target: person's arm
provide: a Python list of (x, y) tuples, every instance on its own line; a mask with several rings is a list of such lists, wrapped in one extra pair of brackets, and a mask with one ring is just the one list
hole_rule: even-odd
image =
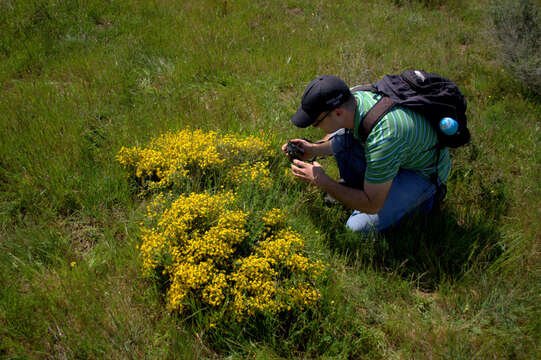
[(302, 180), (315, 186), (328, 193), (334, 198), (349, 207), (370, 214), (374, 214), (380, 211), (384, 204), (389, 191), (392, 184), (392, 180), (379, 184), (373, 184), (365, 181), (363, 190), (353, 188), (340, 184), (325, 174), (319, 163), (315, 162), (312, 164), (306, 163), (295, 159), (292, 168), (293, 174)]
[(362, 190), (350, 187), (341, 184), (328, 177), (317, 185), (320, 189), (326, 192), (346, 206), (365, 213), (371, 214), (375, 214), (379, 212), (383, 206), (389, 191), (392, 184), (392, 180), (379, 184), (374, 184), (364, 181), (364, 189)]

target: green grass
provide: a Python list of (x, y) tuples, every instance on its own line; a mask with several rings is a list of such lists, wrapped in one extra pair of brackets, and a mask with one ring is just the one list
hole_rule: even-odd
[[(0, 353), (3, 358), (369, 358), (496, 358), (523, 359), (538, 358), (541, 328), (539, 261), (540, 208), (540, 133), (541, 103), (498, 64), (485, 12), (487, 1), (281, 1), (85, 1), (5, 0), (0, 2)], [(321, 193), (301, 184), (284, 184), (268, 193), (243, 193), (246, 206), (281, 207), (292, 212), (291, 224), (302, 233), (313, 256), (331, 264), (320, 309), (302, 315), (286, 329), (275, 333), (273, 319), (259, 319), (245, 328), (207, 328), (205, 314), (185, 318), (167, 313), (159, 286), (141, 275), (136, 246), (145, 202), (114, 158), (121, 146), (143, 145), (161, 133), (190, 127), (251, 135), (260, 131), (271, 134), (276, 147), (294, 136), (320, 137), (316, 130), (300, 131), (288, 123), (307, 82), (320, 73), (339, 75), (352, 85), (370, 82), (407, 68), (422, 68), (455, 79), (467, 97), (473, 145), (453, 151), (453, 166), (447, 199), (439, 217), (407, 222), (385, 236), (363, 239), (344, 230), (348, 209), (324, 206)]]

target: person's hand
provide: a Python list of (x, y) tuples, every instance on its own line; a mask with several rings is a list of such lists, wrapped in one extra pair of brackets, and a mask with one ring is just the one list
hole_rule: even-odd
[[(304, 152), (299, 158), (302, 160), (308, 160), (314, 158), (315, 155), (313, 150), (314, 146), (314, 144), (307, 141), (303, 139), (294, 139), (290, 141), (301, 148)], [(287, 143), (282, 146), (282, 150), (287, 157), (288, 155), (286, 152)]]
[(316, 160), (311, 164), (295, 159), (291, 165), (292, 173), (301, 180), (308, 183), (319, 187), (323, 181), (328, 178), (320, 164)]

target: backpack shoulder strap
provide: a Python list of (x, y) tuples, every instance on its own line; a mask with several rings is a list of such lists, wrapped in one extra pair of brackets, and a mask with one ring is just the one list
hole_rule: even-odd
[(395, 106), (395, 102), (390, 98), (386, 96), (382, 96), (378, 101), (367, 113), (363, 119), (361, 119), (361, 126), (364, 140), (368, 136), (373, 128), (389, 110)]
[[(390, 98), (386, 96), (382, 96), (374, 106), (369, 110), (365, 116), (361, 121), (362, 136), (364, 140), (365, 140), (373, 128), (390, 109), (395, 106), (396, 103)], [(370, 91), (375, 93), (379, 93), (376, 86), (373, 84), (368, 84), (364, 85), (360, 85), (350, 88), (351, 92), (366, 91)]]
[(376, 92), (377, 90), (373, 84), (366, 84), (364, 85), (358, 85), (350, 89), (351, 92), (365, 91), (369, 91)]

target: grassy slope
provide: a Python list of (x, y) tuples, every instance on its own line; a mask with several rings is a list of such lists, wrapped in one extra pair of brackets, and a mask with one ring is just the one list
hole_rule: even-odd
[[(335, 357), (535, 358), (539, 338), (539, 180), (539, 100), (525, 93), (493, 59), (495, 54), (486, 35), (485, 2), (450, 1), (447, 6), (393, 5), (398, 2), (248, 1), (160, 1), (100, 2), (0, 1), (0, 294), (0, 354), (9, 358), (25, 357), (152, 358), (217, 356), (215, 343), (222, 343), (220, 355)], [(222, 335), (213, 343), (203, 329), (195, 329), (166, 313), (156, 289), (139, 275), (136, 248), (141, 205), (113, 157), (121, 145), (141, 144), (164, 131), (193, 127), (250, 133), (261, 130), (275, 134), (277, 142), (302, 134), (288, 123), (306, 82), (321, 73), (337, 74), (352, 84), (371, 82), (383, 75), (414, 67), (439, 72), (457, 81), (467, 96), (474, 145), (455, 152), (449, 196), (441, 218), (420, 226), (406, 226), (384, 238), (363, 243), (343, 232), (344, 209), (324, 207), (317, 192), (292, 192), (287, 200), (270, 194), (298, 216), (293, 220), (309, 241), (311, 247), (332, 263), (331, 279), (324, 290), (329, 300), (319, 318), (305, 323), (308, 329), (281, 341), (267, 337), (251, 343), (250, 338)]]

